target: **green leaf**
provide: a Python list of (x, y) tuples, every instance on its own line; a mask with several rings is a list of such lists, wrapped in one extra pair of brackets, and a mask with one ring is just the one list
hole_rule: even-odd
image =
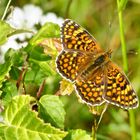
[(59, 127), (62, 128), (64, 127), (64, 123), (65, 111), (63, 107), (63, 105), (58, 96), (50, 95), (45, 95), (41, 97), (39, 101), (40, 105), (39, 110), (41, 116), (45, 121), (49, 119), (52, 124), (54, 124), (54, 125)]
[(29, 59), (34, 60), (42, 61), (46, 61), (51, 60), (51, 57), (50, 56), (45, 54), (43, 48), (39, 46), (36, 46), (28, 45), (25, 49), (26, 52), (29, 53)]
[(52, 23), (48, 22), (43, 26), (42, 27), (38, 32), (30, 41), (31, 44), (33, 45), (37, 45), (45, 39), (48, 38), (52, 38), (56, 37), (56, 38), (60, 37), (60, 29), (59, 25)]
[(50, 95), (54, 95), (54, 93), (55, 93), (59, 90), (60, 86), (59, 81), (60, 83), (61, 78), (60, 75), (57, 74), (57, 75), (50, 76), (46, 78), (46, 83), (42, 94), (44, 95), (49, 94)]
[(87, 134), (85, 130), (82, 130), (79, 129), (75, 130), (71, 130), (69, 134), (63, 139), (66, 140), (92, 140), (92, 137), (91, 139), (90, 135)]
[(17, 92), (16, 81), (5, 81), (2, 86), (2, 92), (1, 97), (2, 101), (5, 106), (8, 105), (11, 100), (12, 100), (13, 96), (16, 96), (17, 94)]
[(5, 22), (0, 20), (0, 45), (4, 45), (2, 44), (6, 43), (8, 37), (16, 34), (23, 33), (33, 33), (33, 32), (28, 30), (22, 29), (18, 29), (12, 28), (9, 24)]
[(15, 29), (10, 26), (10, 25), (3, 21), (0, 21), (0, 45), (4, 44), (7, 40), (8, 35), (15, 31)]
[(35, 99), (32, 97), (23, 95), (21, 96), (17, 96), (14, 98), (13, 99), (5, 109), (4, 113), (3, 111), (3, 116), (4, 120), (3, 123), (0, 123), (0, 139), (5, 140), (61, 140), (66, 136), (66, 132), (60, 130), (53, 127), (49, 124), (45, 123), (40, 119), (36, 116), (38, 115), (37, 112), (31, 110), (31, 103), (35, 102)]
[(52, 66), (48, 63), (46, 62), (42, 62), (38, 63), (43, 72), (47, 75), (51, 76), (52, 75), (56, 75), (56, 71), (52, 68), (54, 67), (50, 67)]
[(25, 77), (25, 81), (27, 84), (30, 83), (37, 83), (39, 86), (42, 82), (46, 77), (46, 76), (42, 71), (39, 66), (34, 63), (29, 65), (32, 65), (30, 67), (32, 68), (28, 69), (28, 71), (26, 73)]
[(10, 60), (6, 61), (4, 64), (0, 64), (0, 86), (2, 82), (5, 81), (5, 77), (9, 75), (9, 71), (11, 70), (12, 62)]
[(53, 61), (49, 62), (51, 63), (43, 61), (39, 61), (32, 59), (29, 60), (35, 63), (35, 64), (39, 66), (42, 71), (43, 71), (45, 75), (50, 76), (58, 74), (57, 73), (55, 70), (54, 64), (53, 66), (51, 65)]
[(25, 51), (24, 52), (22, 48), (18, 50), (13, 50), (15, 49), (12, 48), (8, 49), (8, 50), (5, 55), (5, 61), (11, 60), (11, 62), (12, 62), (14, 66), (19, 67), (23, 66), (23, 63), (26, 61), (27, 57), (27, 53)]

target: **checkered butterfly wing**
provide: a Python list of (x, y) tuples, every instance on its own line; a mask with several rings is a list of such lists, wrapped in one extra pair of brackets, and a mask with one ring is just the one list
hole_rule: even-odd
[(71, 51), (69, 50), (76, 51), (82, 51), (87, 53), (92, 52), (94, 54), (101, 52), (102, 52), (102, 50), (92, 35), (89, 34), (88, 31), (87, 31), (75, 22), (69, 19), (66, 19), (64, 22), (62, 27), (61, 28), (61, 35), (62, 43), (64, 50), (66, 50)]
[(129, 109), (138, 107), (138, 98), (136, 94), (129, 81), (125, 75), (119, 68), (118, 66), (111, 62), (109, 62), (106, 66), (106, 73), (107, 71), (106, 78), (106, 85), (105, 92), (103, 97), (106, 101), (110, 103), (118, 106), (124, 109)]
[(84, 53), (76, 52), (71, 52), (63, 50), (59, 55), (57, 58), (56, 62), (57, 66), (57, 69), (60, 74), (65, 78), (71, 81), (75, 81), (75, 80), (80, 73), (82, 72), (85, 67), (87, 67), (89, 61), (91, 61), (89, 57), (88, 56), (83, 54)]
[(77, 94), (82, 100), (83, 101), (87, 104), (92, 106), (96, 106), (100, 105), (106, 101), (102, 98), (102, 97), (104, 93), (105, 87), (105, 77), (103, 68), (100, 68), (94, 71), (94, 75), (87, 80), (81, 80), (80, 78), (76, 80), (75, 85), (75, 87)]
[(66, 20), (65, 20), (61, 28), (61, 39), (63, 47), (63, 49), (61, 53), (58, 56), (56, 60), (56, 64), (58, 72), (65, 78), (70, 80), (73, 81), (74, 81), (81, 72), (88, 67), (93, 59), (90, 59), (94, 57), (92, 56), (103, 51), (101, 49), (93, 37), (84, 29), (79, 25), (73, 21), (68, 19)]

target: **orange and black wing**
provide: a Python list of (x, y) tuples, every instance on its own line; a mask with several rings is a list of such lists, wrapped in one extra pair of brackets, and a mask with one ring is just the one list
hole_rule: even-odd
[(81, 80), (80, 79), (75, 81), (75, 87), (77, 94), (82, 100), (83, 101), (87, 104), (91, 106), (96, 106), (100, 105), (105, 102), (103, 98), (102, 97), (104, 93), (105, 85), (105, 78), (104, 71), (100, 68), (101, 69), (97, 69), (92, 77), (88, 80), (87, 81)]
[(56, 60), (56, 64), (58, 72), (65, 78), (71, 81), (75, 81), (78, 75), (89, 65), (88, 62), (91, 61), (89, 57), (88, 57), (82, 53), (78, 52), (66, 52), (64, 49), (58, 56)]
[(61, 41), (63, 46), (63, 50), (61, 52), (58, 56), (56, 60), (56, 64), (58, 72), (65, 78), (71, 80), (71, 81), (75, 81), (75, 80), (79, 74), (87, 68), (93, 60), (94, 59), (92, 59), (94, 55), (97, 55), (97, 52), (101, 52), (102, 51), (98, 44), (96, 42), (94, 38), (84, 29), (79, 25), (73, 21), (68, 19), (66, 20), (65, 20), (61, 28)]
[(109, 62), (106, 67), (107, 68), (106, 73), (107, 71), (106, 78), (106, 86), (105, 91), (103, 97), (106, 101), (110, 103), (118, 106), (124, 109), (130, 109), (138, 107), (138, 98), (132, 86), (127, 78), (124, 73), (120, 70), (118, 66), (111, 62)]
[(69, 19), (66, 19), (63, 24), (61, 28), (61, 40), (63, 47), (64, 51), (65, 50), (71, 51), (69, 50), (76, 51), (82, 51), (88, 53), (88, 52), (92, 52), (94, 54), (101, 52), (102, 52), (102, 50), (99, 46), (94, 38), (83, 28), (75, 22)]

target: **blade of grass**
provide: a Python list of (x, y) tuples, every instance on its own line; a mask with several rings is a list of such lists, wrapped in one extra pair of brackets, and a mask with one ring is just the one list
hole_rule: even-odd
[[(123, 67), (126, 74), (128, 71), (128, 64), (127, 59), (126, 46), (124, 34), (124, 28), (123, 24), (122, 11), (123, 9), (119, 7), (123, 4), (120, 3), (124, 3), (125, 0), (117, 0), (118, 13), (119, 21), (120, 31), (120, 35), (122, 50), (123, 63)], [(131, 140), (136, 140), (136, 129), (135, 120), (135, 116), (133, 110), (129, 110), (129, 118), (131, 129)]]
[(118, 12), (119, 21), (120, 31), (120, 35), (122, 50), (123, 64), (123, 68), (126, 73), (128, 72), (128, 64), (127, 59), (126, 46), (124, 34), (123, 17), (122, 19), (122, 9), (120, 9), (120, 4), (121, 6), (120, 2), (121, 4), (120, 0), (117, 0)]
[(3, 15), (1, 19), (2, 20), (4, 20), (5, 17), (9, 7), (12, 0), (9, 0), (6, 7)]
[(131, 129), (131, 136), (132, 136), (131, 140), (136, 140), (136, 130), (135, 119), (135, 115), (133, 110), (129, 110), (129, 118)]

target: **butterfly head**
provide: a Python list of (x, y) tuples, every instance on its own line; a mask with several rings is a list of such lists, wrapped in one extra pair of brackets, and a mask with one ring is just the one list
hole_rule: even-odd
[(112, 50), (111, 49), (109, 50), (104, 54), (108, 57), (111, 58)]

